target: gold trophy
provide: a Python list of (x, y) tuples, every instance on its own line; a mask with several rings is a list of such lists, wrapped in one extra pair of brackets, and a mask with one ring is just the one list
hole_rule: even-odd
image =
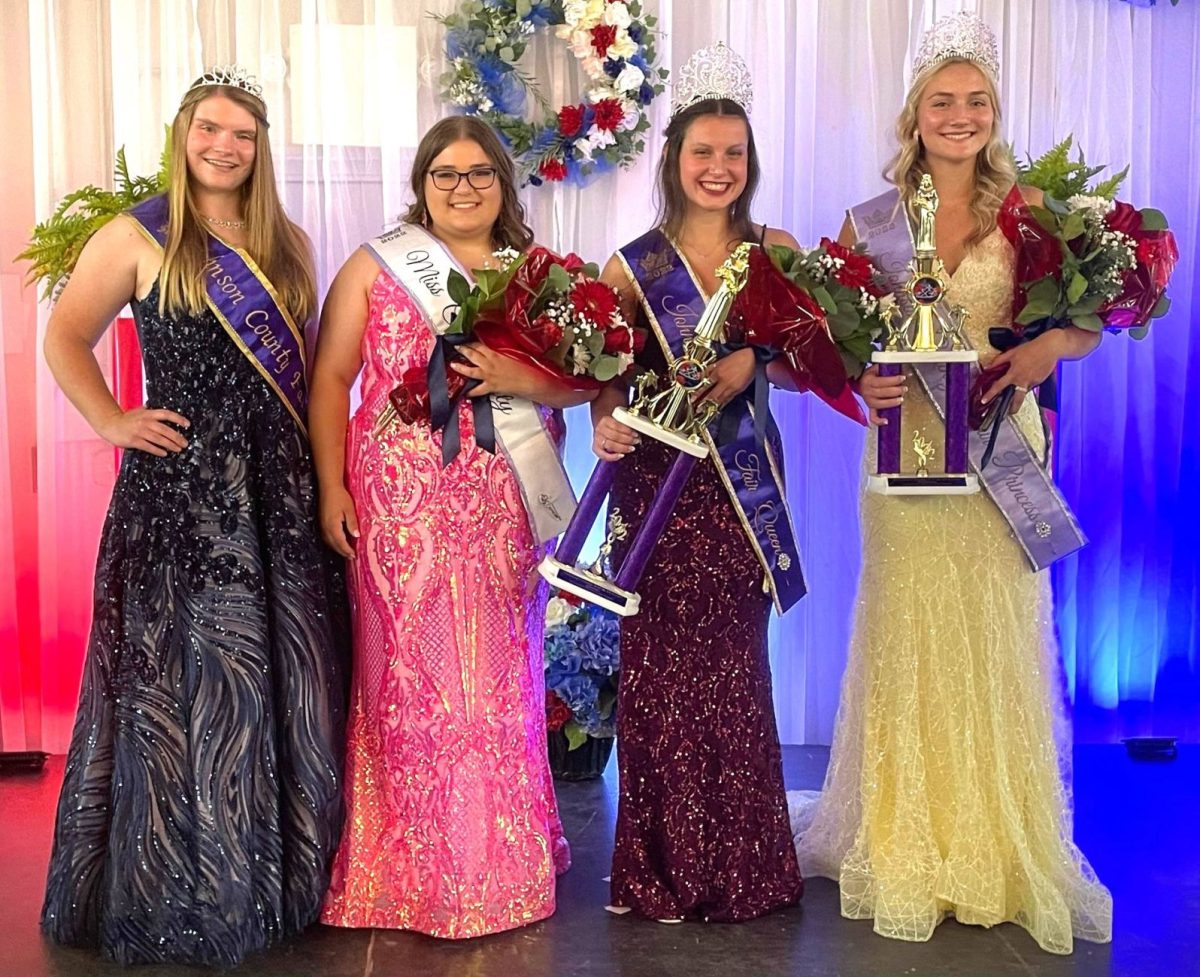
[[(930, 175), (924, 174), (913, 202), (917, 220), (915, 252), (905, 290), (911, 310), (898, 326), (892, 318), (885, 320), (888, 330), (884, 348), (871, 356), (880, 376), (899, 376), (906, 364), (921, 374), (922, 383), (935, 399), (945, 422), (944, 473), (929, 472), (928, 463), (937, 455), (933, 443), (916, 430), (912, 442), (920, 464), (915, 472), (902, 471), (901, 458), (903, 406), (879, 411), (888, 423), (878, 428), (878, 472), (867, 479), (870, 491), (886, 494), (970, 494), (978, 491), (978, 479), (968, 468), (968, 396), (972, 364), (978, 361), (978, 353), (968, 347), (962, 332), (968, 314), (960, 306), (945, 314), (938, 306), (948, 289), (946, 271), (936, 251), (935, 219), (939, 203)], [(938, 365), (944, 369), (944, 380), (936, 375)]]
[(712, 382), (706, 378), (706, 371), (717, 359), (716, 345), (721, 339), (725, 321), (737, 295), (744, 286), (748, 273), (749, 244), (742, 243), (715, 273), (721, 285), (708, 303), (691, 338), (685, 345), (683, 355), (676, 363), (665, 390), (655, 393), (660, 381), (654, 374), (644, 373), (637, 378), (635, 399), (629, 407), (617, 407), (613, 413), (613, 419), (696, 458), (705, 457), (709, 452), (701, 434), (720, 409), (712, 400), (705, 400), (696, 408), (694, 397)]
[(612, 415), (619, 422), (677, 449), (679, 453), (660, 486), (624, 557), (610, 580), (606, 561), (615, 540), (624, 538), (629, 531), (616, 510), (610, 515), (609, 532), (597, 561), (589, 567), (575, 566), (578, 554), (613, 480), (618, 462), (602, 462), (596, 467), (554, 555), (543, 558), (538, 571), (553, 585), (622, 616), (636, 615), (641, 601), (636, 589), (652, 551), (664, 531), (694, 464), (709, 453), (703, 431), (721, 409), (710, 399), (695, 403), (696, 394), (712, 384), (705, 372), (718, 359), (717, 349), (730, 308), (748, 278), (750, 244), (742, 244), (715, 272), (721, 285), (706, 305), (693, 334), (684, 344), (682, 354), (665, 379), (645, 372), (636, 379), (634, 402), (627, 408), (617, 408)]

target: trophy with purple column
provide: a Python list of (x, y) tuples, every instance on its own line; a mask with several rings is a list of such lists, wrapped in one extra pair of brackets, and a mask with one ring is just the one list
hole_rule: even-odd
[[(918, 221), (915, 252), (909, 280), (904, 287), (913, 309), (898, 327), (889, 319), (886, 346), (871, 356), (881, 376), (898, 376), (908, 364), (929, 395), (943, 421), (942, 470), (929, 471), (938, 454), (936, 443), (918, 428), (906, 432), (903, 405), (879, 411), (888, 422), (878, 428), (877, 474), (868, 477), (868, 489), (883, 494), (969, 494), (979, 491), (978, 479), (968, 467), (968, 399), (972, 364), (978, 362), (978, 353), (967, 345), (962, 332), (967, 314), (960, 306), (945, 314), (939, 305), (947, 290), (945, 269), (936, 252), (935, 222), (938, 200), (930, 175), (924, 174), (914, 200)], [(902, 462), (902, 446), (909, 437), (916, 460), (915, 470), (905, 471)]]
[(716, 272), (721, 285), (708, 302), (691, 337), (684, 344), (682, 356), (676, 360), (666, 379), (647, 372), (637, 378), (633, 403), (627, 408), (617, 408), (612, 415), (617, 421), (675, 448), (679, 454), (658, 490), (619, 567), (609, 568), (608, 561), (614, 541), (628, 537), (629, 528), (616, 510), (610, 513), (608, 534), (597, 559), (589, 568), (576, 566), (577, 558), (612, 484), (618, 462), (601, 462), (593, 472), (554, 555), (545, 557), (538, 568), (543, 577), (561, 589), (625, 617), (636, 614), (641, 600), (635, 590), (654, 548), (660, 538), (695, 463), (710, 452), (703, 432), (721, 409), (712, 400), (695, 401), (696, 395), (711, 383), (705, 372), (717, 359), (717, 346), (734, 299), (747, 282), (749, 244), (740, 245)]

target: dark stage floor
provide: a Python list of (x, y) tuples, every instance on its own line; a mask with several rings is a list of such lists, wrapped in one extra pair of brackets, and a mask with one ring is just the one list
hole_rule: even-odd
[[(822, 977), (938, 975), (945, 977), (1057, 977), (1061, 975), (1119, 975), (1123, 977), (1189, 977), (1200, 974), (1200, 850), (1194, 838), (1200, 824), (1200, 747), (1185, 748), (1175, 763), (1132, 763), (1117, 746), (1080, 747), (1076, 754), (1077, 839), (1116, 898), (1116, 933), (1111, 947), (1080, 943), (1071, 957), (1055, 957), (1042, 952), (1024, 932), (1012, 924), (986, 930), (945, 922), (927, 944), (905, 944), (874, 936), (869, 922), (840, 919), (835, 884), (822, 879), (810, 879), (802, 907), (742, 925), (692, 924), (669, 926), (604, 912), (615, 805), (615, 770), (601, 783), (560, 785), (559, 797), (574, 856), (573, 869), (559, 881), (557, 914), (545, 922), (510, 933), (458, 944), (390, 931), (343, 931), (317, 927), (289, 945), (255, 958), (229, 974), (269, 977), (622, 977), (809, 975)], [(139, 977), (182, 977), (207, 971), (173, 967), (144, 967), (126, 972), (85, 952), (51, 947), (40, 938), (37, 923), (62, 760), (55, 757), (45, 774), (0, 776), (0, 977), (101, 977), (132, 972)], [(828, 754), (825, 748), (791, 747), (784, 751), (790, 788), (819, 788)]]

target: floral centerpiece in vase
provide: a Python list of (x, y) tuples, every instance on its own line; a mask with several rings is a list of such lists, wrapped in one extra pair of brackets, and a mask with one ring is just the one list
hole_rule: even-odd
[(557, 779), (574, 780), (593, 779), (602, 776), (614, 743), (619, 662), (619, 624), (614, 613), (564, 595), (555, 595), (547, 605), (545, 636), (545, 667), (548, 744), (552, 772)]

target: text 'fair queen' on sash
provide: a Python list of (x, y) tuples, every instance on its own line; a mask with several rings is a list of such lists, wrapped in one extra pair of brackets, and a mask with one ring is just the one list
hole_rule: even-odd
[[(272, 285), (247, 252), (227, 244), (209, 232), (207, 238), (208, 259), (203, 268), (206, 303), (226, 332), (288, 409), (300, 430), (307, 436), (306, 426), (308, 395), (306, 380), (307, 362), (303, 336)], [(162, 251), (165, 247), (169, 209), (167, 195), (158, 195), (138, 204), (128, 212), (145, 237)]]
[[(761, 441), (755, 434), (753, 409), (742, 412), (734, 438), (718, 447), (710, 431), (705, 432), (705, 440), (719, 476), (728, 493), (748, 539), (765, 572), (766, 582), (778, 613), (783, 613), (807, 593), (796, 534), (788, 507), (777, 447), (773, 446), (771, 436)], [(707, 303), (697, 279), (676, 247), (662, 231), (656, 228), (616, 252), (637, 292), (643, 309), (670, 367), (680, 357), (685, 340), (692, 335)]]
[[(542, 544), (563, 532), (577, 504), (555, 443), (544, 423), (539, 409), (530, 401), (508, 395), (489, 395), (497, 440), (517, 479), (535, 540)], [(452, 322), (455, 305), (446, 288), (450, 270), (460, 270), (441, 242), (422, 227), (406, 223), (364, 244), (386, 274), (407, 293), (424, 315), (436, 337)]]

